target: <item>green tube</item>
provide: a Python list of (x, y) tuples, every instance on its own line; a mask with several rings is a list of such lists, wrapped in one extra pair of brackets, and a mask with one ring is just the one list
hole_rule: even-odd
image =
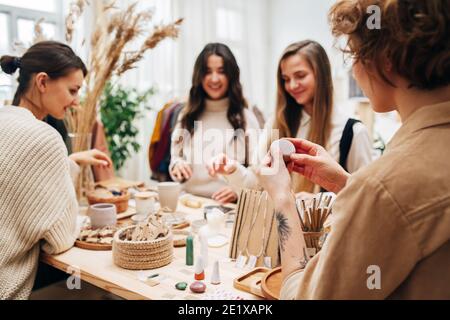
[(193, 238), (192, 236), (188, 236), (186, 242), (186, 265), (189, 266), (193, 266), (194, 264), (194, 249)]

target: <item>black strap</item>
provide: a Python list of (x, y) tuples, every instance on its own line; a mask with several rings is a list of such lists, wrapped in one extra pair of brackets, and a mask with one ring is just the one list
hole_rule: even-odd
[(348, 173), (348, 169), (347, 162), (354, 135), (353, 128), (356, 123), (360, 123), (360, 121), (355, 119), (349, 119), (347, 122), (342, 135), (340, 143), (340, 156), (339, 163)]
[[(340, 155), (339, 164), (348, 172), (347, 162), (349, 153), (352, 143), (354, 134), (353, 130), (353, 126), (357, 123), (360, 123), (361, 121), (354, 119), (350, 118), (347, 122), (342, 135), (340, 143)], [(326, 192), (328, 191), (323, 188), (321, 188), (321, 192)]]

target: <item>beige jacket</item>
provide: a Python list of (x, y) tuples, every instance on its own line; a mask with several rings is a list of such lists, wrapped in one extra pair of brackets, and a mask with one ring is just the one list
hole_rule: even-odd
[[(359, 171), (349, 180), (346, 188), (339, 193), (334, 209), (332, 230), (321, 252), (310, 261), (305, 270), (289, 275), (283, 284), (282, 299), (450, 299), (450, 102), (424, 107), (410, 116), (394, 137), (383, 157), (366, 168)], [(380, 288), (370, 289), (377, 282), (373, 279), (380, 279)]]

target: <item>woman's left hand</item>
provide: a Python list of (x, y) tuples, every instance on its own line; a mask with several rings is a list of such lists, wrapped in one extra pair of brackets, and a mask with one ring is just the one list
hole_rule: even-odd
[(213, 193), (212, 199), (218, 202), (223, 205), (224, 204), (231, 203), (235, 202), (238, 198), (238, 196), (234, 190), (230, 187), (225, 187), (214, 194)]
[(74, 161), (79, 165), (91, 165), (95, 166), (108, 167), (106, 168), (112, 167), (113, 163), (109, 156), (102, 152), (96, 149), (92, 149), (92, 150), (85, 151), (71, 154), (69, 158)]
[[(256, 172), (257, 174), (260, 185), (268, 192), (272, 199), (276, 202), (282, 199), (286, 196), (291, 196), (291, 179), (288, 168), (285, 163), (282, 154), (277, 150), (272, 150), (264, 159), (261, 165)], [(292, 164), (288, 164), (289, 168), (293, 165)]]

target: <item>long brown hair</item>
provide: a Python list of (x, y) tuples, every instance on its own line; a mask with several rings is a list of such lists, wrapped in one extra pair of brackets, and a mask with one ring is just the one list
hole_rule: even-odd
[(229, 83), (229, 86), (227, 95), (230, 101), (227, 116), (228, 120), (235, 130), (241, 129), (246, 130), (246, 122), (243, 109), (247, 107), (247, 103), (243, 95), (242, 86), (240, 82), (240, 69), (234, 56), (228, 46), (220, 43), (210, 43), (202, 50), (195, 63), (192, 82), (192, 87), (190, 91), (189, 100), (185, 108), (181, 121), (181, 125), (183, 129), (187, 129), (192, 135), (194, 131), (194, 125), (204, 111), (205, 107), (205, 102), (207, 95), (203, 87), (202, 82), (207, 73), (207, 68), (208, 58), (212, 55), (216, 55), (222, 57), (224, 64), (224, 71)]
[[(333, 84), (329, 59), (323, 47), (317, 42), (309, 40), (293, 43), (286, 48), (282, 55), (278, 66), (277, 77), (277, 88), (276, 119), (273, 128), (279, 130), (280, 138), (293, 138), (296, 136), (300, 126), (303, 106), (298, 104), (293, 97), (289, 95), (285, 88), (285, 82), (282, 76), (281, 64), (286, 59), (297, 54), (304, 58), (313, 70), (316, 84), (311, 120), (311, 125), (307, 139), (326, 148), (331, 132), (331, 119), (333, 108)], [(314, 188), (313, 184), (305, 180), (300, 183), (294, 183), (294, 189), (312, 192)]]
[(83, 62), (74, 52), (70, 47), (62, 43), (51, 41), (44, 41), (36, 44), (29, 48), (22, 58), (10, 56), (3, 56), (0, 60), (1, 69), (8, 74), (14, 74), (19, 68), (18, 87), (13, 100), (13, 105), (19, 105), (21, 98), (29, 89), (31, 82), (32, 76), (37, 73), (44, 72), (52, 79), (57, 79), (65, 76), (74, 70), (82, 70), (85, 77), (87, 73), (87, 68)]

